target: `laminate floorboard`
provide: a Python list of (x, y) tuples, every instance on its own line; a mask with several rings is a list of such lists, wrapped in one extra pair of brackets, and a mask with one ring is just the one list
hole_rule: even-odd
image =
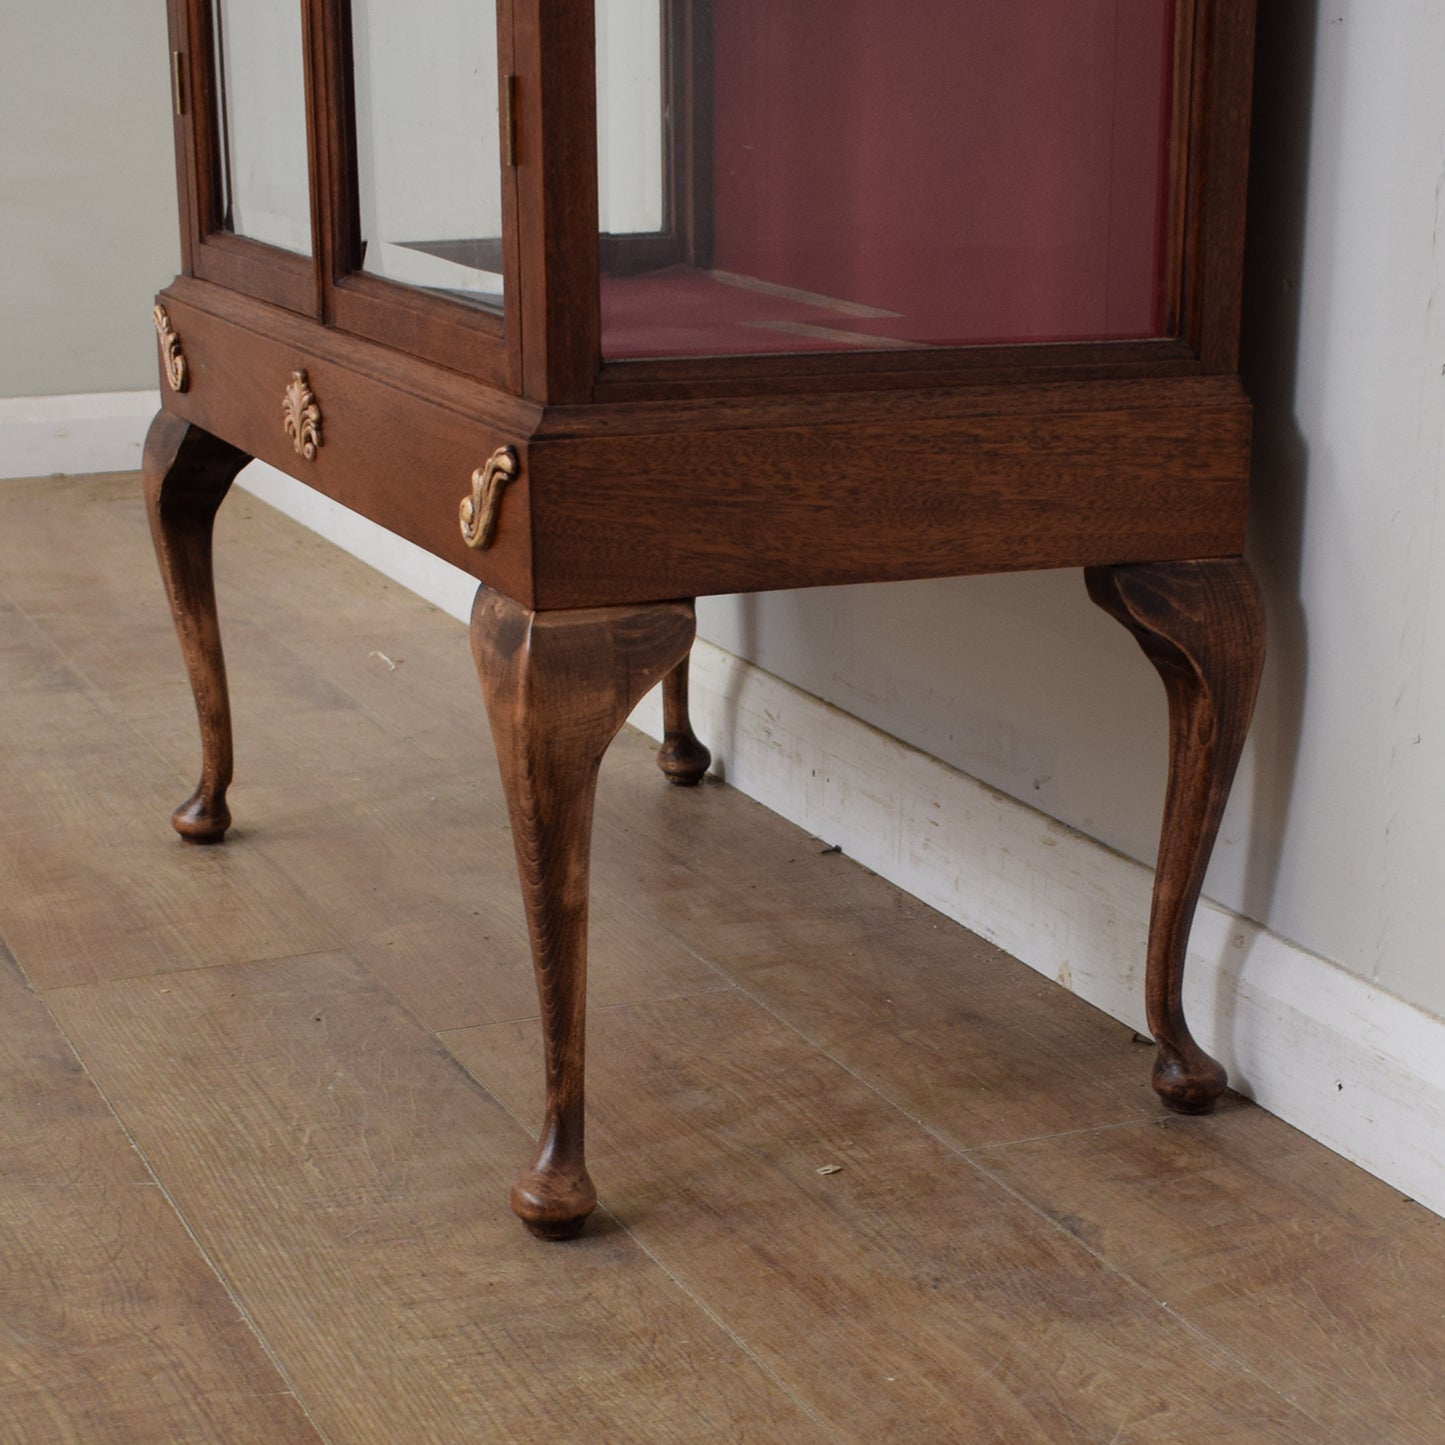
[[(683, 1284), (742, 1339), (842, 1440), (972, 1440), (1012, 1445), (1081, 1440), (1148, 1442), (1318, 1441), (1319, 1426), (1258, 1380), (1253, 1372), (982, 1174), (749, 999), (731, 994), (597, 1011), (592, 1025), (591, 1168), (608, 1210)], [(535, 1065), (540, 1033), (533, 1024), (497, 1026), (444, 1037), (487, 1089), (531, 1125), (541, 1120)]]
[(294, 1445), (321, 1440), (227, 1291), (185, 1232), (185, 1228), (37, 996), (27, 989), (7, 951), (0, 951), (0, 1267), (0, 1438), (15, 1445), (92, 1445), (98, 1441), (220, 1441)]
[(777, 1382), (623, 1231), (608, 1228), (579, 1247), (550, 1250), (521, 1233), (503, 1201), (527, 1142), (517, 1125), (361, 967), (342, 955), (318, 955), (50, 992), (50, 1003), (199, 1238), (289, 1372), (299, 1396), (329, 1439), (390, 1441), (657, 1441), (745, 1438), (827, 1439)]
[(990, 1176), (1013, 1188), (1178, 1312), (1258, 1366), (1260, 1374), (1348, 1441), (1433, 1445), (1445, 1440), (1445, 1260), (1440, 1219), (1382, 1183), (1361, 1174), (1261, 1109), (1237, 1106), (1208, 1119), (1161, 1119), (1129, 1129), (1005, 1146), (974, 1157)]
[[(373, 767), (336, 789), (253, 788), (245, 797), (256, 818), (249, 839), (273, 865), (298, 882), (313, 905), (397, 996), (433, 1029), (526, 1017), (537, 1011), (528, 940), (507, 819), (490, 750), (459, 772), (405, 743), (373, 757)], [(729, 987), (729, 982), (684, 945), (601, 890), (593, 900), (589, 975), (592, 999), (601, 1005)], [(473, 731), (485, 725), (479, 698)]]
[(668, 788), (645, 739), (623, 732), (602, 770), (594, 848), (589, 1129), (602, 1207), (582, 1240), (547, 1247), (526, 1236), (505, 1207), (510, 1180), (528, 1159), (542, 1081), (535, 998), (505, 813), (465, 628), (244, 494), (229, 499), (217, 523), (218, 585), (237, 725), (236, 827), (222, 848), (182, 846), (167, 823), (198, 765), (195, 719), (133, 475), (0, 483), (0, 932), (34, 991), (0, 965), (0, 1441), (136, 1445), (175, 1441), (482, 1442), (915, 1442), (1425, 1445), (1445, 1439), (1445, 1223), (1240, 1099), (1203, 1121), (1160, 1116), (1147, 1082), (1149, 1055), (1123, 1027), (726, 787)]
[[(6, 734), (0, 765), (0, 932), (35, 986), (44, 988), (336, 946), (337, 936), (286, 878), (252, 847), (178, 849), (167, 819), (193, 782), (155, 753), (142, 737), (84, 687), (53, 687), (10, 691), (0, 715)], [(40, 664), (53, 677), (64, 676), (64, 662), (52, 655)]]
[(1148, 1057), (1131, 1044), (1132, 1031), (1022, 965), (748, 800), (730, 798), (726, 822), (707, 794), (673, 801), (646, 787), (650, 758), (632, 749), (606, 783), (594, 868), (600, 886), (630, 901), (662, 930), (694, 950), (823, 1050), (960, 1148), (1155, 1117), (1159, 1106), (1148, 1081)]

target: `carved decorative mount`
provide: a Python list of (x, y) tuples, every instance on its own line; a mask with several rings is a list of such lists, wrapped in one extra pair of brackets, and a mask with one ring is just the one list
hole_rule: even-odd
[(460, 529), (466, 544), (474, 550), (485, 550), (491, 544), (497, 523), (502, 495), (507, 485), (516, 477), (519, 467), (517, 453), (510, 445), (504, 445), (496, 450), (483, 466), (473, 473), (471, 495), (463, 499), (460, 506)]
[(304, 370), (293, 371), (283, 402), (283, 423), (286, 434), (291, 437), (295, 451), (309, 461), (313, 461), (322, 442), (321, 430), (322, 422), (321, 413), (315, 397), (311, 390)]
[(163, 306), (157, 304), (153, 310), (153, 320), (158, 336), (165, 373), (171, 389), (179, 394), (188, 390), (189, 377), (187, 361), (183, 353), (180, 340)]

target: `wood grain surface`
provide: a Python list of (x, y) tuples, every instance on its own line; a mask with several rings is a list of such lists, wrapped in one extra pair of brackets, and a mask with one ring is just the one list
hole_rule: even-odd
[(536, 614), (484, 586), (478, 590), (471, 615), (470, 642), (490, 722), (510, 823), (539, 997), (546, 1082), (545, 1116), (535, 1160), (512, 1187), (512, 1207), (531, 1231), (551, 1240), (570, 1238), (580, 1231), (597, 1198), (584, 1162), (584, 1072), (591, 840), (595, 794), (603, 757), (633, 708), (686, 658), (696, 630), (691, 602), (549, 614)]
[(155, 550), (197, 710), (202, 746), (202, 770), (195, 790), (173, 813), (172, 824), (185, 839), (202, 844), (220, 841), (231, 822), (225, 795), (233, 776), (233, 744), (228, 690), (214, 588), (212, 548), (213, 520), (236, 475), (251, 459), (246, 453), (162, 411), (151, 424), (144, 450), (145, 495)]
[(1388, 1440), (1428, 1445), (1445, 1438), (1445, 1389), (1441, 1369), (1445, 1280), (1441, 1220), (1385, 1184), (1358, 1174), (1346, 1184), (1343, 1162), (1263, 1110), (1235, 1105), (1214, 1120), (1161, 1119), (1139, 1127), (1045, 1142), (1025, 1142), (991, 1151), (980, 1161), (989, 1174), (1049, 1214), (1184, 1316), (1256, 1364), (1260, 1376), (1320, 1420), (1323, 1437), (1351, 1441)]
[(604, 778), (593, 869), (598, 893), (626, 898), (664, 933), (698, 954), (797, 1031), (916, 1119), (960, 1148), (1153, 1117), (1158, 1107), (1147, 1084), (1147, 1060), (1129, 1029), (830, 849), (751, 801), (738, 796), (726, 821), (705, 801), (673, 800), (647, 787), (647, 758), (630, 750)]
[(1152, 898), (1145, 991), (1147, 1022), (1158, 1047), (1151, 1079), (1166, 1106), (1180, 1113), (1208, 1113), (1226, 1086), (1226, 1072), (1193, 1040), (1183, 1012), (1183, 979), (1189, 936), (1204, 877), (1253, 712), (1264, 659), (1265, 627), (1259, 590), (1248, 563), (1242, 558), (1085, 569), (1090, 597), (1130, 631), (1163, 680), (1169, 704), (1170, 763)]
[(100, 1441), (219, 1441), (287, 1445), (321, 1441), (235, 1300), (188, 1236), (184, 1225), (38, 996), (28, 989), (7, 949), (0, 945), (0, 1221), (0, 1434), (14, 1445), (91, 1445)]
[(1441, 1436), (1445, 1224), (1232, 1095), (1214, 1118), (1156, 1121), (1142, 1047), (1120, 1026), (723, 786), (668, 787), (647, 741), (622, 733), (601, 770), (593, 845), (591, 1166), (603, 1203), (583, 1240), (548, 1247), (526, 1239), (505, 1205), (540, 1114), (537, 1011), (493, 755), (463, 628), (242, 494), (219, 513), (216, 567), (236, 723), (235, 827), (219, 850), (183, 846), (167, 817), (196, 768), (195, 718), (151, 553), (138, 477), (4, 483), (0, 496), (0, 932), (40, 995), (0, 971), (0, 1337), (0, 1439), (115, 1445), (154, 1441), (604, 1441), (1213, 1442), (1430, 1445)]
[[(526, 605), (551, 609), (622, 604), (736, 591), (953, 575), (996, 570), (1237, 555), (1243, 547), (1251, 412), (1237, 379), (1158, 374), (1031, 384), (906, 390), (863, 398), (778, 395), (561, 408), (558, 415), (355, 338), (191, 280), (162, 293), (195, 377), (186, 394), (166, 393), (165, 408), (294, 476)], [(456, 514), (474, 469), (502, 444), (515, 448), (521, 468), (504, 496), (494, 542), (484, 553), (465, 546)], [(312, 462), (299, 459), (275, 417), (299, 356), (326, 418), (325, 442)]]
[[(118, 717), (116, 708), (45, 635), (41, 624), (14, 605), (5, 611), (5, 704), (0, 709), (7, 744), (0, 752), (0, 877), (4, 877), (3, 936), (41, 988), (111, 977), (334, 946), (336, 936), (293, 886), (254, 850), (176, 849), (168, 815), (189, 784), (186, 763), (168, 763)], [(194, 714), (188, 721), (183, 757), (194, 758)], [(180, 671), (173, 637), (166, 640), (173, 667)], [(171, 698), (185, 706), (184, 692)]]
[(619, 1229), (540, 1271), (536, 1251), (505, 1208), (506, 1191), (528, 1142), (516, 1123), (356, 964), (337, 954), (316, 955), (50, 994), (58, 1014), (207, 1249), (290, 1371), (298, 1393), (331, 1439), (378, 1441), (592, 1439), (750, 1438), (775, 1427), (791, 1438), (821, 1438), (782, 1388)]
[[(841, 1438), (1031, 1442), (1070, 1438), (1119, 1442), (1318, 1440), (1314, 1423), (1139, 1288), (999, 1187), (833, 1062), (746, 997), (730, 994), (593, 1013), (591, 1158), (607, 1209), (709, 1310), (733, 1322), (766, 1364)], [(446, 1034), (448, 1045), (489, 1090), (530, 1123), (538, 1117), (534, 1023)]]

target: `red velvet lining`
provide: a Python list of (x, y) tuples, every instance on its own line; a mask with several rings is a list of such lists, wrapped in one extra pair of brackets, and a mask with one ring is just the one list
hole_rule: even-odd
[(936, 345), (1153, 336), (1164, 329), (1164, 241), (1174, 3), (1159, 0), (714, 0), (714, 268), (898, 314), (865, 318), (731, 286), (683, 269), (603, 282), (604, 350), (611, 356), (675, 356), (855, 348), (866, 343), (797, 333), (796, 324)]

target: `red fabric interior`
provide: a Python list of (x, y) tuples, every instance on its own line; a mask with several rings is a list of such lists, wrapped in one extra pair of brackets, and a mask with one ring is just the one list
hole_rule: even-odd
[(814, 325), (854, 338), (879, 335), (926, 345), (1152, 336), (1163, 331), (1163, 245), (1173, 10), (1168, 0), (714, 0), (714, 268), (897, 315), (862, 317), (730, 286), (681, 270), (604, 282), (604, 338), (608, 355), (704, 355), (868, 345), (786, 329)]
[(824, 305), (765, 294), (719, 280), (709, 273), (678, 265), (655, 273), (602, 280), (602, 323), (608, 354), (616, 356), (678, 356), (872, 349), (898, 333), (902, 323), (893, 319), (861, 318)]

